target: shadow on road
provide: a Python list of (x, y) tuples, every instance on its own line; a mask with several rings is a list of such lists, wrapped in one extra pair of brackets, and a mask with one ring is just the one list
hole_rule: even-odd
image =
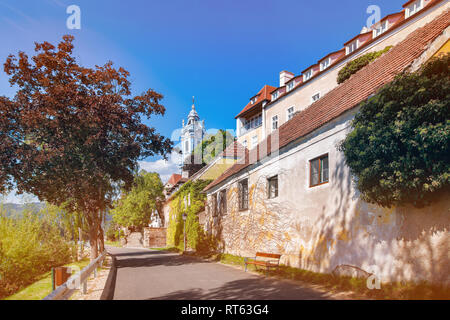
[(312, 289), (293, 285), (289, 283), (270, 279), (242, 279), (225, 283), (224, 285), (212, 290), (205, 290), (198, 288), (177, 291), (163, 296), (149, 299), (147, 300), (237, 300), (305, 300), (330, 299), (326, 294)]
[(177, 266), (189, 264), (194, 263), (204, 263), (204, 261), (191, 257), (184, 256), (174, 253), (166, 251), (145, 251), (143, 250), (138, 252), (120, 253), (114, 253), (114, 256), (117, 258), (116, 263), (116, 268), (138, 268), (142, 267), (165, 266)]

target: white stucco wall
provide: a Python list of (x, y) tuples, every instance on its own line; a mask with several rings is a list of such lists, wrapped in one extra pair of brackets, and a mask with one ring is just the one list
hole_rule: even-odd
[[(281, 253), (284, 264), (314, 271), (328, 273), (341, 264), (353, 265), (374, 273), (383, 281), (413, 281), (426, 280), (438, 283), (449, 283), (450, 265), (449, 259), (450, 197), (428, 208), (418, 209), (412, 207), (387, 209), (368, 204), (360, 200), (341, 152), (335, 147), (345, 136), (349, 130), (349, 124), (356, 110), (349, 112), (298, 142), (292, 149), (283, 151), (278, 157), (267, 160), (263, 164), (240, 173), (208, 193), (208, 205), (206, 211), (206, 229), (221, 238), (224, 252), (242, 256), (252, 256), (257, 251)], [(309, 161), (327, 152), (329, 156), (330, 183), (315, 187), (309, 187)], [(219, 217), (212, 217), (209, 207), (213, 194), (227, 188), (227, 214)], [(239, 212), (237, 198), (237, 182), (244, 178), (249, 178), (249, 210)], [(266, 179), (277, 174), (279, 181), (279, 197), (272, 200), (267, 200)]]

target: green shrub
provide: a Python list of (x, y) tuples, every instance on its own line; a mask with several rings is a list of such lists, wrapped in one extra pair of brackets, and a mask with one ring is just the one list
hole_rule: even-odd
[(73, 245), (67, 242), (62, 235), (62, 230), (59, 226), (57, 221), (51, 219), (42, 212), (38, 213), (25, 212), (20, 216), (13, 218), (6, 217), (6, 213), (0, 207), (0, 298), (11, 294), (23, 287), (33, 282), (37, 276), (49, 271), (52, 267), (59, 266), (71, 262), (75, 251)]
[(344, 153), (346, 162), (355, 178), (355, 182), (363, 200), (385, 207), (400, 206), (409, 204), (419, 207), (428, 205), (437, 199), (446, 199), (450, 190), (450, 53), (443, 57), (433, 59), (416, 72), (401, 74), (392, 82), (382, 88), (377, 94), (362, 105), (352, 124), (352, 130), (338, 148)]
[(337, 81), (339, 85), (349, 78), (358, 71), (388, 51), (393, 47), (389, 46), (384, 49), (380, 51), (368, 53), (349, 62), (339, 71)]

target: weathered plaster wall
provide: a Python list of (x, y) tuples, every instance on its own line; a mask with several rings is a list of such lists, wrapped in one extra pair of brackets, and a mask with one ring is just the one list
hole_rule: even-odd
[[(342, 154), (336, 148), (337, 143), (343, 139), (348, 132), (353, 113), (348, 113), (302, 140), (298, 145), (257, 167), (248, 170), (209, 193), (206, 210), (206, 230), (220, 238), (224, 252), (244, 256), (252, 256), (257, 251), (283, 253), (281, 263), (318, 272), (330, 273), (337, 265), (345, 264), (357, 266), (380, 277), (382, 281), (425, 280), (440, 283), (449, 283), (450, 265), (449, 257), (450, 197), (428, 208), (418, 209), (410, 207), (386, 209), (360, 201)], [(330, 183), (315, 187), (309, 188), (309, 161), (325, 153), (329, 153)], [(221, 216), (212, 217), (211, 198), (214, 193), (227, 188), (227, 213)], [(249, 178), (249, 210), (238, 211), (238, 180)], [(279, 197), (268, 201), (266, 179), (277, 174), (279, 178)]]

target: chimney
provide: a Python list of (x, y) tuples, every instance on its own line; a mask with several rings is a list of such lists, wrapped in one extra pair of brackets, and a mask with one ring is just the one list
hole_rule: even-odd
[(284, 85), (295, 76), (294, 75), (294, 74), (290, 72), (286, 71), (281, 71), (280, 74), (280, 87), (286, 86)]

